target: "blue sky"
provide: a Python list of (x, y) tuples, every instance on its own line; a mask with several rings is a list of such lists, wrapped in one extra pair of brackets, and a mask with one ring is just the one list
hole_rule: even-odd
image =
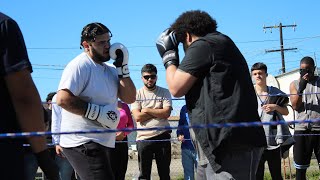
[[(50, 1), (31, 0), (27, 1), (16, 1), (2, 0), (0, 4), (0, 10), (13, 18), (18, 22), (24, 36), (28, 51), (29, 57), (34, 69), (32, 75), (43, 101), (48, 93), (57, 89), (63, 67), (72, 59), (81, 52), (80, 48), (80, 34), (83, 27), (87, 24), (93, 22), (100, 22), (106, 25), (113, 33), (112, 43), (120, 42), (127, 46), (129, 51), (129, 67), (132, 79), (138, 89), (143, 85), (140, 78), (140, 71), (143, 64), (152, 63), (158, 67), (159, 75), (157, 84), (166, 88), (165, 71), (155, 45), (158, 35), (173, 22), (183, 12), (189, 10), (204, 10), (217, 20), (219, 31), (231, 37), (237, 45), (247, 60), (249, 67), (257, 61), (267, 63), (269, 74), (279, 75), (281, 67), (281, 52), (265, 53), (265, 50), (280, 49), (280, 38), (279, 29), (275, 29), (263, 31), (263, 26), (270, 26), (282, 24), (287, 25), (297, 24), (296, 29), (290, 28), (283, 28), (284, 48), (297, 48), (297, 51), (285, 51), (286, 72), (298, 68), (299, 60), (304, 56), (311, 56), (316, 58), (318, 65), (320, 52), (320, 27), (317, 14), (320, 2), (315, 0), (311, 1), (297, 1), (281, 0), (258, 1), (188, 0), (168, 0), (154, 1), (150, 0), (94, 1), (64, 1), (60, 0)], [(180, 48), (181, 58), (184, 55)]]

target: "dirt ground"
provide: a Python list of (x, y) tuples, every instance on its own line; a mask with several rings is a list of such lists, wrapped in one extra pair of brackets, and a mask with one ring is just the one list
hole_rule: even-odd
[[(170, 171), (170, 175), (172, 180), (178, 179), (183, 177), (183, 168), (181, 163), (181, 159), (179, 158), (176, 159), (172, 158), (171, 162)], [(130, 180), (137, 179), (137, 178), (139, 174), (138, 164), (138, 160), (136, 159), (129, 159), (127, 171), (126, 176), (126, 180)], [(156, 165), (155, 160), (153, 160), (152, 169), (152, 180), (159, 180), (159, 178)]]

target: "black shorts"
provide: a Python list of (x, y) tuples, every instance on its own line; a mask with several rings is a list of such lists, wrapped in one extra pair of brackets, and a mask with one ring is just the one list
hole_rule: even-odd
[(298, 169), (307, 169), (310, 165), (310, 161), (312, 156), (312, 152), (314, 152), (319, 164), (320, 156), (320, 131), (316, 131), (306, 130), (304, 131), (295, 131), (294, 135), (295, 143), (293, 149), (294, 158), (295, 166)]

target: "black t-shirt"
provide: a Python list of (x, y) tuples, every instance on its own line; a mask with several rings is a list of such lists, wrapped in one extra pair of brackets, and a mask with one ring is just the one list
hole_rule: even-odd
[(210, 46), (208, 42), (202, 41), (196, 41), (187, 49), (186, 54), (178, 68), (183, 71), (188, 73), (194, 76), (198, 79), (192, 87), (185, 96), (187, 109), (190, 111), (195, 108), (200, 97), (200, 92), (203, 85), (202, 81), (208, 72), (210, 68), (212, 63), (211, 62), (212, 51)]
[[(245, 59), (239, 50), (230, 38), (218, 32), (216, 32), (201, 38), (192, 43), (185, 53), (185, 56), (178, 68), (181, 70), (190, 74), (198, 79), (185, 96), (187, 107), (190, 113), (190, 120), (192, 125), (201, 124), (216, 124), (238, 122), (249, 122), (260, 121), (257, 109), (257, 101), (247, 64)], [(238, 128), (231, 128), (210, 128), (206, 130), (194, 129), (196, 136), (199, 141), (202, 148), (211, 163), (215, 158), (210, 155), (218, 156), (219, 151), (232, 146), (243, 145), (261, 147), (266, 145), (264, 132), (262, 127)]]
[(12, 19), (4, 14), (0, 13), (0, 112), (1, 116), (0, 125), (0, 133), (15, 132), (19, 132), (20, 130), (19, 126), (16, 119), (16, 115), (4, 78), (8, 75), (19, 71), (25, 69), (29, 69), (31, 73), (32, 71), (31, 63), (29, 61), (23, 36), (17, 23)]
[[(186, 95), (187, 106), (189, 111), (199, 107), (204, 103), (201, 95), (211, 100), (209, 101), (213, 105), (214, 117), (224, 119), (229, 122), (259, 121), (259, 117), (257, 113), (257, 102), (247, 63), (244, 57), (230, 38), (218, 32), (216, 33), (210, 34), (196, 41), (187, 49), (186, 54), (179, 67), (179, 69), (192, 75), (198, 78), (197, 79), (196, 83), (189, 91)], [(204, 83), (206, 83), (205, 90), (209, 94), (203, 94), (204, 90)], [(219, 120), (209, 120), (215, 122), (219, 122)]]
[[(26, 68), (32, 71), (31, 65), (29, 61), (23, 37), (21, 32), (17, 24), (14, 20), (0, 12), (0, 112), (1, 116), (0, 121), (0, 133), (17, 132), (21, 131), (16, 118), (16, 115), (5, 80), (3, 79), (7, 76), (11, 74), (19, 71)], [(2, 179), (24, 179), (23, 174), (23, 156), (24, 149), (22, 148), (22, 144), (24, 140), (19, 138), (14, 139), (8, 138), (10, 139), (0, 139), (0, 158), (3, 165), (0, 165)], [(14, 83), (20, 83), (19, 81)]]

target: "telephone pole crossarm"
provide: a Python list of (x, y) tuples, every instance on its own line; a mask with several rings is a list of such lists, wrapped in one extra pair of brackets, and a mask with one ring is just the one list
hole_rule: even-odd
[(269, 26), (265, 26), (262, 28), (267, 29), (274, 28), (287, 27), (294, 27), (298, 26), (294, 24), (295, 25), (282, 25), (280, 22), (280, 25)]
[[(265, 50), (266, 53), (273, 52), (277, 52), (281, 51), (281, 49), (277, 49), (275, 50)], [(284, 48), (283, 50), (285, 51), (290, 50), (297, 50), (297, 48)]]

